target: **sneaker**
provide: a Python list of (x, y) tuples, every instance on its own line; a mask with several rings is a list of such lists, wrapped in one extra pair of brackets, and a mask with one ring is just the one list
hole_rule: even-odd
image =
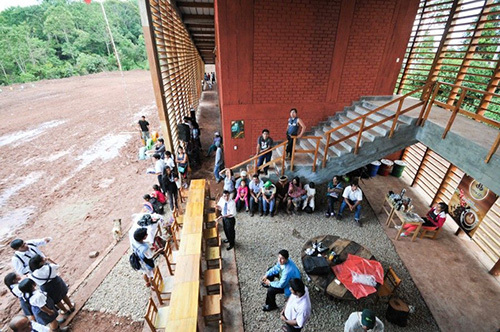
[(330, 213), (326, 212), (325, 215), (326, 218), (329, 218), (330, 217)]
[(406, 235), (404, 232), (400, 234), (400, 237), (407, 237), (407, 233)]
[(396, 225), (394, 228), (398, 230), (402, 228), (402, 226), (400, 225)]
[(356, 224), (360, 227), (362, 227), (362, 225), (359, 219), (356, 219), (354, 220)]
[(265, 213), (265, 216), (268, 216), (269, 214), (269, 212), (267, 210)]
[(330, 214), (332, 218), (333, 217), (335, 216), (335, 212), (333, 212)]
[(254, 212), (251, 212), (250, 216), (253, 217), (254, 216)]
[(341, 220), (342, 219), (342, 215), (340, 214), (338, 214), (336, 218), (337, 220)]

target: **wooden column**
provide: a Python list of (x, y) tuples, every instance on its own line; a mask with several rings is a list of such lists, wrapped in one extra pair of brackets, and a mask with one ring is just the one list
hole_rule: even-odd
[(417, 184), (418, 179), (421, 175), (421, 171), (423, 162), (425, 161), (427, 156), (429, 152), (429, 148), (427, 146), (426, 149), (419, 166), (417, 170), (416, 174), (411, 184), (411, 188), (412, 187), (416, 184)]
[(500, 276), (500, 259), (499, 259), (492, 268), (489, 272), (491, 275), (496, 276)]

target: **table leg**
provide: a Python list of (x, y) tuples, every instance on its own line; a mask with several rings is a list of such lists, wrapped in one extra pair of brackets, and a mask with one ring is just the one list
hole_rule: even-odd
[(395, 241), (399, 240), (400, 236), (400, 234), (404, 231), (404, 227), (405, 223), (403, 222), (400, 229), (399, 230), (396, 236)]
[(415, 229), (414, 234), (412, 238), (412, 242), (415, 241), (416, 238), (420, 232), (422, 225), (421, 223), (419, 226), (418, 224), (416, 231)]

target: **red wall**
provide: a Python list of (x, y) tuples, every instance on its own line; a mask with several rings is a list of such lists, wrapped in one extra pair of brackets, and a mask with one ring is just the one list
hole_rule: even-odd
[[(225, 149), (226, 165), (231, 166), (248, 158), (255, 153), (256, 140), (264, 128), (269, 129), (274, 140), (284, 140), (287, 120), (290, 108), (298, 108), (299, 115), (309, 128), (365, 95), (392, 94), (401, 63), (397, 58), (402, 59), (418, 6), (419, 0), (282, 0), (278, 1), (260, 0), (215, 0), (215, 14), (217, 53), (216, 63)], [(245, 139), (231, 139), (230, 126), (232, 120), (245, 120)]]

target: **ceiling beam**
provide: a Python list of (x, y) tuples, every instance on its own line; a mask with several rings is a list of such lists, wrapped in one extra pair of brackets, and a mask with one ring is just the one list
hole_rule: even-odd
[(184, 22), (186, 26), (188, 29), (197, 28), (210, 28), (214, 29), (214, 24), (207, 24), (189, 23)]
[(182, 19), (183, 23), (188, 24), (210, 24), (214, 27), (214, 16), (212, 15), (202, 15), (184, 14), (183, 16), (182, 14)]
[(192, 2), (180, 1), (176, 1), (176, 3), (177, 7), (196, 8), (214, 8), (214, 3), (202, 2)]

